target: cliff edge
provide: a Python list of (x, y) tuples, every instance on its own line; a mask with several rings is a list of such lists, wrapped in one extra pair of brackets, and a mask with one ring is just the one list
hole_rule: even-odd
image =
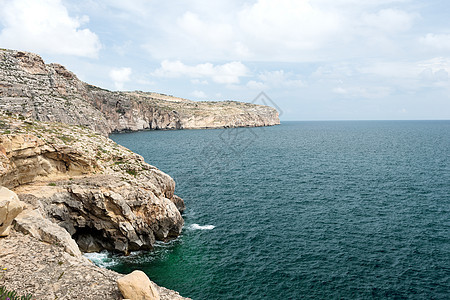
[(266, 126), (276, 125), (280, 123), (276, 109), (266, 106), (233, 101), (193, 101), (157, 93), (139, 92), (113, 92), (90, 85), (79, 80), (76, 75), (69, 71), (64, 66), (57, 64), (45, 64), (41, 57), (32, 53), (12, 50), (0, 49), (0, 110), (18, 113), (36, 120), (47, 121), (86, 126), (97, 132), (107, 135), (112, 132), (131, 131), (150, 129), (185, 129), (247, 127)]

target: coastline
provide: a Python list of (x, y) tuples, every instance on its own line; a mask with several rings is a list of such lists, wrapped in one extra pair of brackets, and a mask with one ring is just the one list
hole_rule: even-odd
[[(165, 241), (179, 236), (184, 222), (181, 214), (185, 208), (183, 199), (175, 195), (175, 183), (171, 177), (145, 162), (143, 158), (106, 137), (115, 130), (122, 132), (150, 130), (209, 129), (269, 126), (279, 124), (278, 114), (275, 109), (259, 105), (231, 101), (220, 103), (196, 102), (155, 93), (111, 92), (93, 87), (78, 80), (74, 74), (57, 64), (45, 65), (41, 57), (28, 52), (1, 50), (0, 85), (0, 185), (10, 189), (21, 207), (17, 215), (4, 224), (7, 228), (0, 240), (0, 265), (3, 269), (0, 284), (21, 294), (26, 292), (45, 299), (77, 299), (81, 292), (83, 299), (100, 299), (94, 295), (106, 293), (114, 299), (121, 298), (116, 281), (121, 275), (97, 266), (81, 255), (80, 249), (84, 252), (114, 251), (126, 254), (137, 250), (151, 250), (156, 240)], [(176, 292), (157, 286), (161, 299), (184, 299)], [(199, 115), (190, 109), (201, 104), (206, 109)], [(2, 200), (2, 212), (8, 214), (8, 202)], [(168, 107), (161, 107), (161, 103), (177, 105), (178, 112)], [(112, 102), (103, 101), (106, 94)], [(80, 111), (73, 111), (72, 106), (78, 107)]]

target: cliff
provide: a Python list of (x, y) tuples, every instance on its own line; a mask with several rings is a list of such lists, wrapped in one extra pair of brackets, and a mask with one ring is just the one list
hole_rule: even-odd
[(107, 135), (112, 132), (131, 131), (149, 129), (176, 129), (217, 128), (267, 126), (279, 124), (278, 112), (273, 108), (261, 105), (233, 101), (207, 102), (198, 102), (156, 93), (132, 92), (113, 92), (90, 85), (81, 81), (71, 72), (59, 64), (45, 64), (41, 57), (35, 54), (26, 52), (1, 49), (0, 54), (0, 110), (18, 113), (36, 120), (86, 126), (97, 132)]
[(89, 252), (105, 249), (123, 252), (150, 249), (156, 240), (166, 240), (179, 234), (183, 225), (181, 213), (184, 208), (182, 199), (174, 195), (175, 183), (171, 177), (145, 162), (143, 158), (109, 139), (83, 127), (56, 123), (45, 123), (12, 116), (8, 116), (0, 114), (1, 123), (0, 148), (0, 185), (14, 190), (24, 202), (36, 209), (41, 209), (44, 216), (67, 230), (78, 243), (82, 251)]
[[(7, 235), (0, 239), (0, 266), (7, 269), (0, 272), (0, 285), (23, 292), (29, 292), (41, 299), (78, 299), (121, 298), (116, 282), (123, 275), (97, 267), (81, 255), (80, 250), (84, 252), (96, 252), (104, 249), (125, 253), (135, 250), (151, 249), (156, 240), (168, 240), (179, 235), (183, 225), (181, 213), (184, 209), (184, 201), (174, 194), (175, 184), (171, 177), (145, 162), (142, 157), (85, 127), (56, 123), (39, 122), (13, 114), (0, 112), (0, 187), (0, 236)], [(161, 299), (185, 299), (172, 291), (157, 286)], [(2, 227), (12, 224), (14, 230)], [(13, 189), (14, 193), (5, 188)]]
[[(0, 286), (32, 293), (41, 299), (119, 299), (120, 295), (116, 282), (121, 275), (95, 266), (82, 256), (81, 252), (97, 252), (105, 249), (126, 254), (131, 251), (151, 249), (157, 239), (164, 241), (176, 237), (181, 233), (183, 222), (181, 215), (185, 207), (183, 200), (174, 194), (176, 184), (171, 177), (145, 162), (142, 157), (115, 143), (106, 137), (111, 132), (131, 131), (149, 129), (180, 129), (267, 126), (279, 124), (278, 112), (270, 107), (233, 101), (217, 102), (197, 102), (156, 93), (132, 92), (111, 92), (80, 81), (74, 74), (57, 64), (46, 64), (38, 55), (20, 51), (0, 49), (0, 236), (7, 236), (0, 239), (0, 267), (8, 270), (0, 270)], [(175, 292), (156, 286), (161, 299), (184, 299)]]

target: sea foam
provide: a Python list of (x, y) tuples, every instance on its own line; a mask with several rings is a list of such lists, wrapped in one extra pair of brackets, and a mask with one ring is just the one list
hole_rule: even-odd
[(213, 225), (205, 225), (193, 224), (189, 226), (189, 229), (194, 230), (211, 230), (215, 228), (215, 226)]
[(87, 258), (93, 262), (95, 264), (99, 266), (107, 268), (107, 267), (111, 267), (117, 264), (117, 262), (112, 258), (108, 252), (104, 251), (103, 252), (97, 253), (84, 253), (83, 256)]

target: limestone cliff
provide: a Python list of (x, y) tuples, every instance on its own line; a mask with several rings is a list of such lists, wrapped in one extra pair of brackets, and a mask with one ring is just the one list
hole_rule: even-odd
[(181, 129), (204, 128), (219, 128), (255, 126), (267, 126), (279, 124), (278, 112), (273, 108), (261, 105), (233, 101), (215, 102), (198, 102), (156, 93), (132, 92), (113, 92), (89, 85), (79, 80), (74, 74), (57, 64), (45, 64), (41, 57), (32, 53), (10, 50), (0, 50), (0, 110), (18, 113), (36, 120), (58, 122), (75, 125), (83, 125), (103, 134), (108, 134), (112, 132), (129, 131), (148, 129)]
[(0, 113), (0, 185), (13, 189), (30, 208), (39, 210), (44, 217), (61, 226), (75, 239), (82, 251), (98, 251), (104, 249), (126, 253), (133, 250), (150, 249), (156, 240), (166, 240), (177, 236), (181, 231), (183, 224), (181, 213), (184, 208), (184, 202), (174, 194), (175, 184), (171, 177), (145, 162), (142, 157), (104, 137), (86, 128), (58, 123), (46, 123), (24, 119), (20, 116), (8, 116)]
[[(0, 265), (18, 269), (2, 277), (10, 288), (34, 283), (33, 292), (51, 290), (53, 296), (63, 299), (77, 299), (76, 289), (85, 290), (90, 279), (107, 282), (105, 289), (90, 287), (91, 298), (82, 294), (83, 299), (96, 299), (97, 292), (113, 299), (120, 297), (114, 284), (119, 274), (97, 268), (84, 262), (80, 251), (89, 252), (105, 249), (125, 253), (135, 250), (150, 249), (156, 240), (166, 240), (180, 235), (183, 224), (184, 201), (174, 194), (175, 184), (172, 178), (144, 161), (142, 157), (115, 143), (106, 137), (111, 132), (160, 129), (217, 128), (255, 126), (267, 126), (279, 124), (278, 112), (270, 107), (233, 101), (219, 102), (197, 102), (156, 93), (132, 92), (111, 92), (80, 81), (74, 74), (57, 64), (46, 64), (38, 55), (20, 51), (0, 49), (0, 185), (14, 190), (27, 208), (14, 219), (14, 231), (10, 237), (0, 240)], [(162, 299), (181, 298), (174, 292), (160, 288)], [(6, 228), (1, 232), (8, 233), (11, 214), (4, 218)], [(52, 273), (53, 282), (38, 279)], [(73, 279), (59, 281), (64, 275), (70, 273)], [(39, 251), (50, 254), (40, 261)], [(75, 280), (87, 275), (78, 286)], [(27, 278), (24, 269), (31, 265), (36, 268), (28, 268)]]
[[(121, 274), (98, 267), (81, 255), (80, 251), (89, 252), (105, 249), (125, 253), (133, 250), (150, 249), (156, 240), (165, 240), (178, 236), (184, 223), (180, 213), (184, 210), (184, 201), (174, 194), (175, 184), (172, 178), (145, 162), (142, 157), (85, 127), (56, 123), (41, 122), (25, 118), (21, 115), (0, 113), (0, 237), (0, 285), (23, 294), (30, 293), (38, 299), (123, 299), (116, 282), (122, 278)], [(186, 299), (176, 292), (154, 285), (159, 300)]]

